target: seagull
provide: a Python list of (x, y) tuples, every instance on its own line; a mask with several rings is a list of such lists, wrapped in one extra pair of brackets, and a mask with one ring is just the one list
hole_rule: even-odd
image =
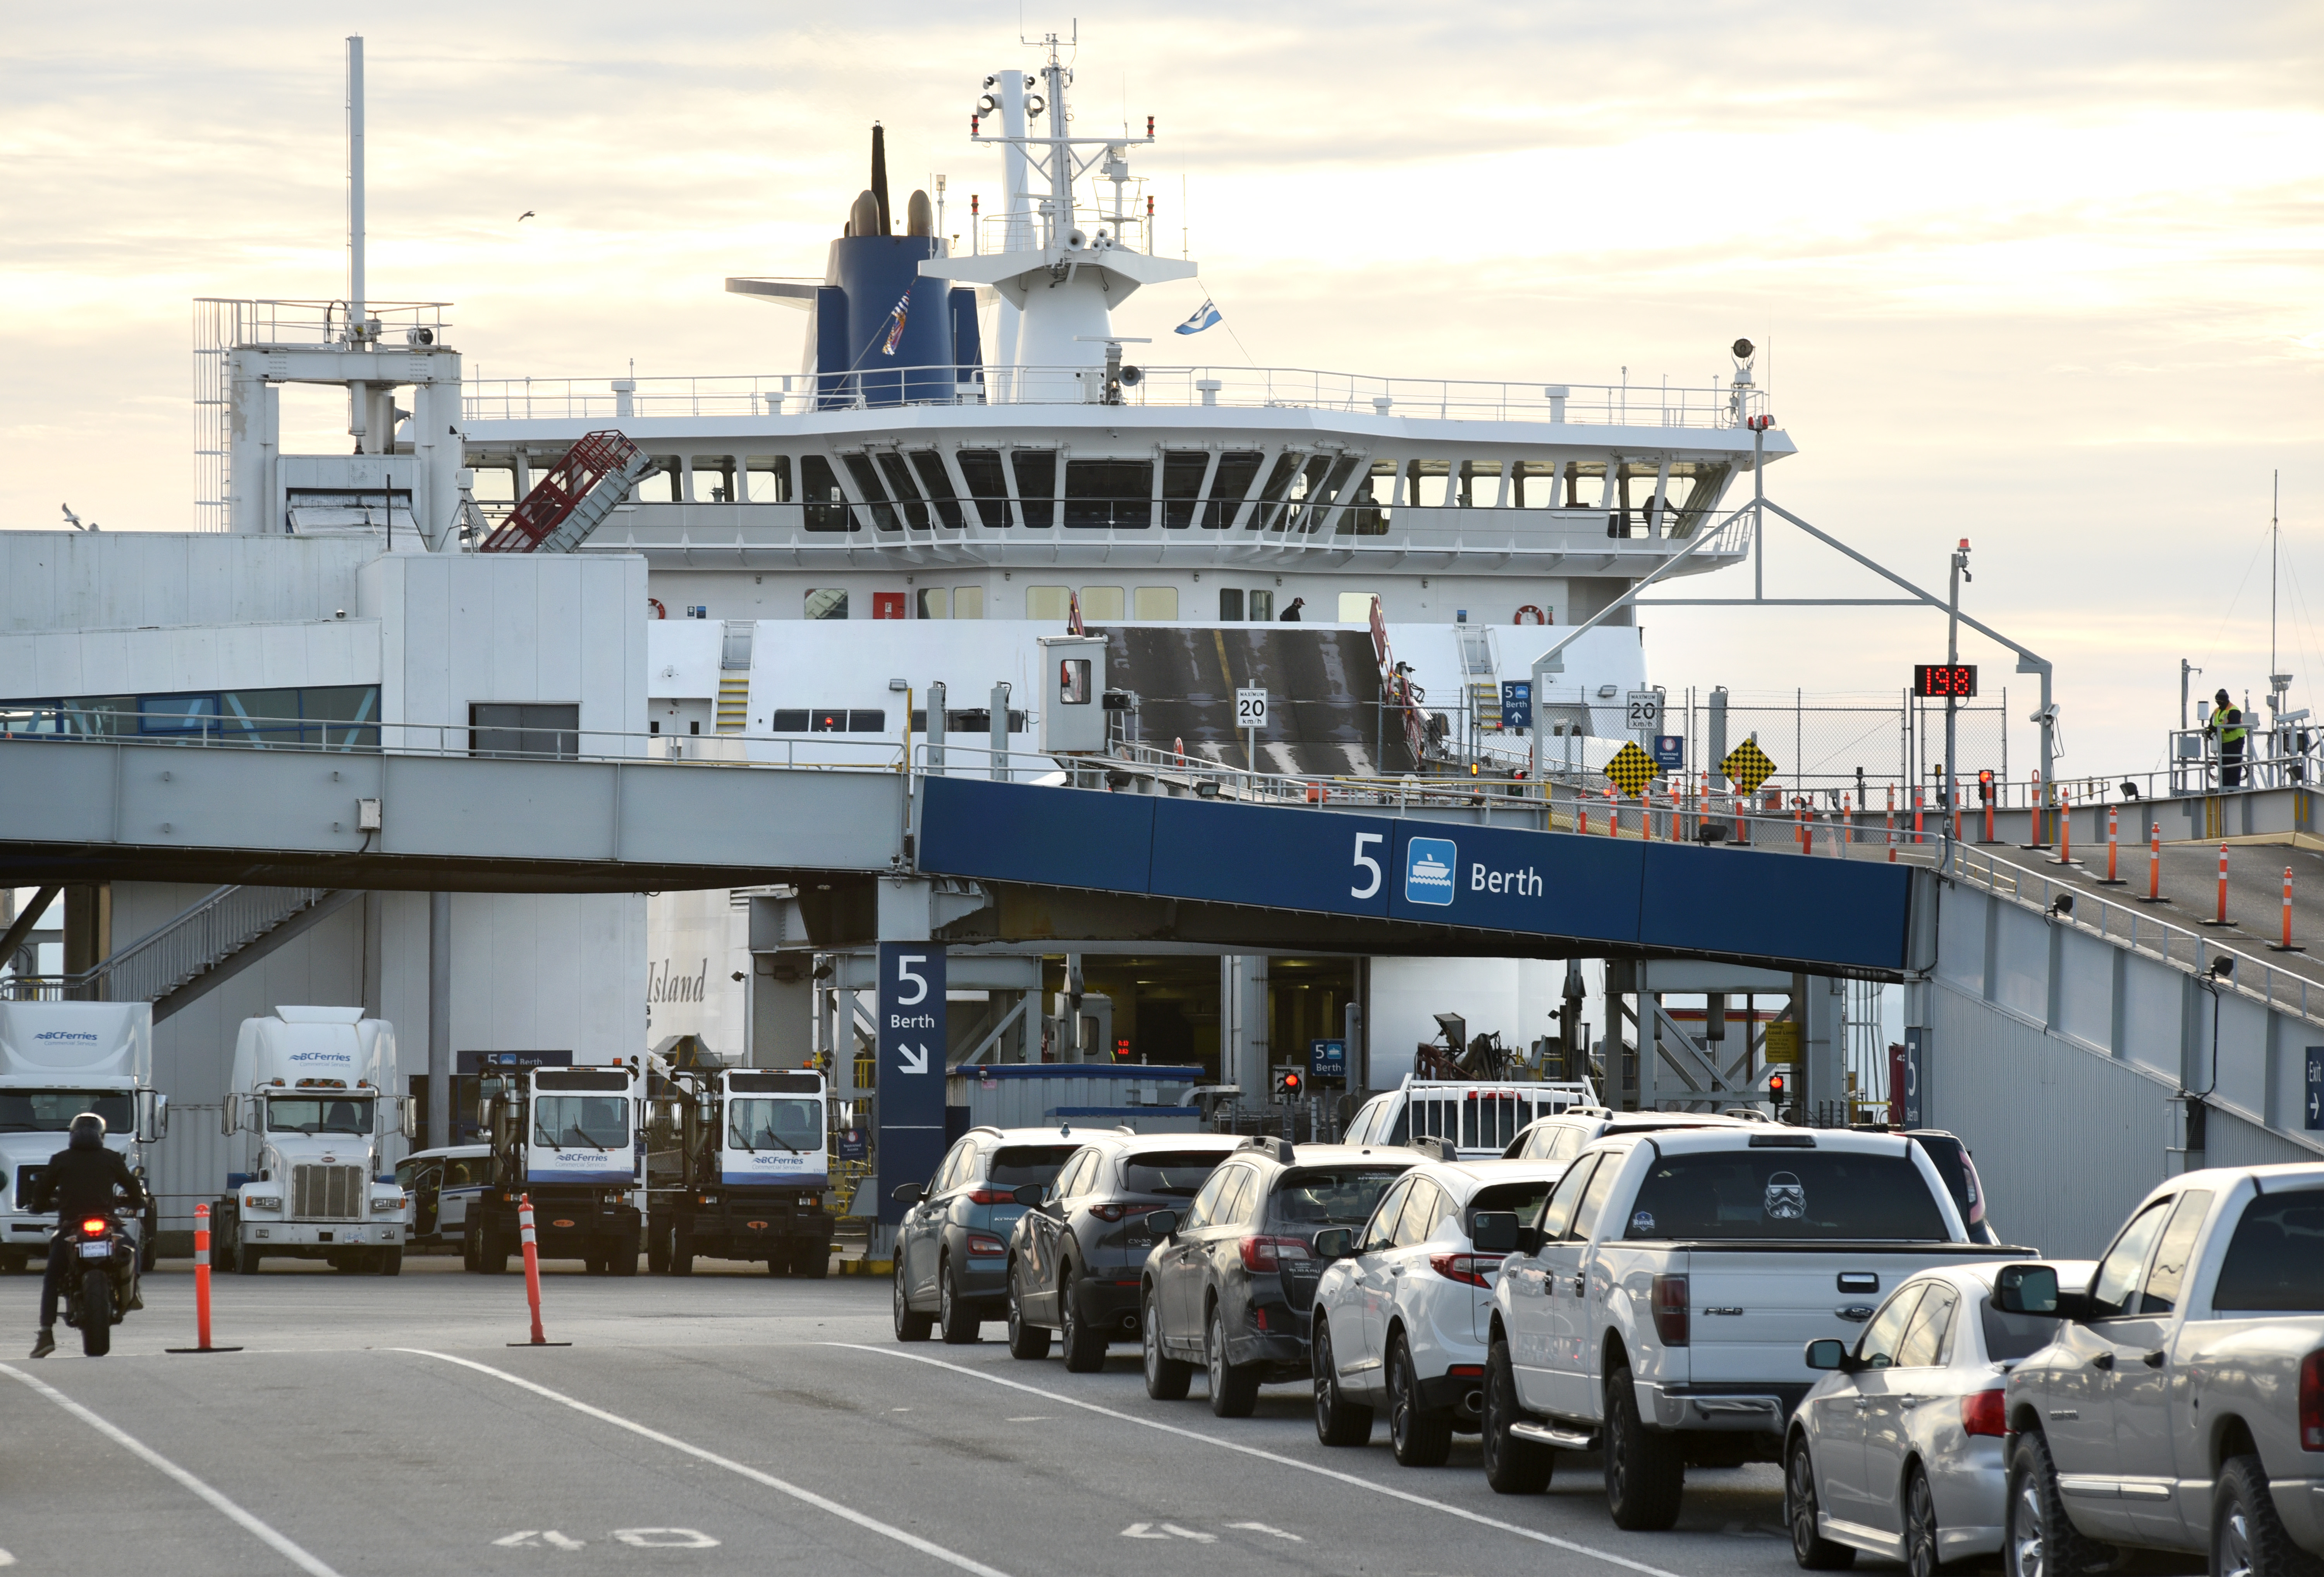
[(535, 211), (530, 209), (518, 217), (517, 223), (536, 217)]

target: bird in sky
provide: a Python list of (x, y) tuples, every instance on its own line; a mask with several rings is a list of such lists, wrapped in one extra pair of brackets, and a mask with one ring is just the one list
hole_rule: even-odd
[(521, 222), (527, 219), (536, 217), (535, 211), (530, 209), (519, 216), (517, 222)]

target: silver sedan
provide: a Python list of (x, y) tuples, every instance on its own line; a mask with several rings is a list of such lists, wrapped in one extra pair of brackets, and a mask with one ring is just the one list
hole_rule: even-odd
[(1846, 1569), (1859, 1551), (1904, 1562), (1913, 1577), (1932, 1577), (1940, 1565), (2001, 1550), (2005, 1491), (2003, 1378), (2012, 1365), (2049, 1343), (2055, 1320), (1996, 1311), (1989, 1297), (2001, 1260), (1929, 1269), (1904, 1279), (1874, 1313), (1853, 1348), (1835, 1339), (1809, 1344), (1808, 1366), (1829, 1371), (1807, 1394), (1790, 1422), (1785, 1451), (1785, 1514), (1798, 1565), (1812, 1570)]

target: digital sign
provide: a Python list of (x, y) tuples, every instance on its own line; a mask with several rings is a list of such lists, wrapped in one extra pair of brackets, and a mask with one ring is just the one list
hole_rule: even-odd
[(1914, 671), (1914, 694), (1916, 698), (1944, 697), (1967, 698), (1976, 696), (1978, 669), (1974, 664), (1915, 664)]

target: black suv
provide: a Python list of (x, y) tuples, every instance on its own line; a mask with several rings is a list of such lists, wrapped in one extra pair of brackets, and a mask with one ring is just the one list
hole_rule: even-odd
[(1102, 1369), (1110, 1342), (1138, 1336), (1141, 1269), (1153, 1241), (1146, 1220), (1154, 1207), (1183, 1206), (1196, 1195), (1214, 1168), (1240, 1145), (1232, 1135), (1159, 1134), (1142, 1138), (1110, 1137), (1092, 1142), (1067, 1162), (1052, 1187), (1026, 1186), (1018, 1196), (1031, 1207), (1019, 1219), (1009, 1246), (1008, 1317), (1010, 1351), (1018, 1358), (1036, 1360), (1047, 1355), (1053, 1328), (1062, 1336), (1066, 1369), (1082, 1373)]
[(1296, 1147), (1277, 1138), (1251, 1139), (1217, 1167), (1185, 1212), (1156, 1211), (1144, 1217), (1155, 1240), (1143, 1273), (1141, 1323), (1147, 1389), (1157, 1400), (1183, 1399), (1197, 1365), (1207, 1370), (1212, 1411), (1222, 1417), (1249, 1416), (1260, 1385), (1310, 1378), (1307, 1331), (1314, 1294), (1323, 1266), (1314, 1253), (1314, 1236), (1329, 1227), (1363, 1225), (1387, 1185), (1424, 1157), (1411, 1150), (1314, 1144)]

